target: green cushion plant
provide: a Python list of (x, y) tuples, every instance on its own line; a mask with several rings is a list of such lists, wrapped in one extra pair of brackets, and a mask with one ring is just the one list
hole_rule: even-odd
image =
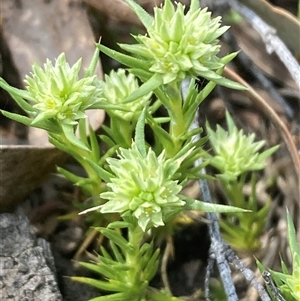
[[(100, 278), (76, 277), (72, 279), (92, 285), (108, 293), (92, 301), (110, 300), (135, 301), (151, 300), (164, 301), (179, 301), (184, 299), (172, 295), (164, 290), (156, 290), (150, 287), (149, 283), (157, 271), (159, 260), (159, 250), (154, 248), (153, 242), (145, 243), (145, 235), (154, 233), (153, 229), (169, 225), (174, 218), (184, 214), (185, 210), (199, 210), (209, 212), (245, 212), (249, 210), (230, 206), (207, 203), (184, 196), (181, 192), (187, 181), (206, 177), (199, 171), (210, 161), (220, 168), (220, 157), (208, 158), (202, 147), (207, 137), (195, 141), (195, 136), (202, 132), (202, 128), (190, 129), (200, 104), (218, 84), (235, 89), (246, 89), (242, 86), (222, 76), (223, 69), (238, 53), (233, 53), (221, 58), (217, 55), (220, 50), (218, 38), (229, 28), (221, 26), (219, 17), (212, 19), (207, 9), (200, 9), (198, 0), (192, 0), (189, 10), (185, 13), (185, 6), (178, 2), (175, 8), (170, 0), (165, 0), (164, 6), (155, 8), (153, 18), (134, 1), (126, 0), (145, 26), (148, 34), (135, 36), (136, 44), (130, 45), (120, 44), (121, 48), (129, 54), (119, 53), (98, 43), (89, 67), (82, 78), (78, 77), (81, 66), (80, 60), (71, 67), (67, 62), (65, 54), (61, 54), (53, 64), (49, 59), (43, 67), (34, 64), (31, 76), (25, 78), (26, 90), (20, 90), (10, 86), (0, 78), (0, 86), (8, 92), (28, 116), (1, 111), (3, 115), (29, 126), (45, 129), (52, 144), (75, 158), (86, 171), (87, 177), (80, 177), (62, 168), (58, 168), (59, 172), (81, 188), (91, 202), (86, 202), (81, 213), (93, 220), (94, 229), (109, 239), (111, 252), (101, 246), (96, 261), (80, 264), (98, 274)], [(237, 143), (246, 143), (249, 148), (242, 159), (247, 165), (238, 165), (248, 170), (261, 168), (264, 158), (271, 154), (274, 149), (258, 154), (263, 142), (254, 143), (252, 136), (245, 138), (235, 130), (231, 123), (230, 128), (234, 133), (236, 143), (231, 154), (238, 157), (242, 154)], [(128, 70), (112, 71), (102, 82), (94, 75), (100, 51), (123, 64)], [(85, 114), (86, 109), (104, 109), (110, 117), (110, 126), (103, 126), (105, 133), (99, 136), (90, 128)], [(240, 172), (233, 168), (223, 172), (222, 181), (235, 181)], [(154, 142), (151, 146), (145, 141), (144, 130), (146, 123), (153, 130)], [(195, 82), (198, 76), (208, 79), (208, 84), (199, 92)], [(158, 118), (153, 114), (162, 105), (167, 112), (168, 117)], [(182, 97), (181, 86), (185, 79), (190, 79), (187, 96)], [(107, 144), (107, 151), (102, 155), (99, 149), (99, 141)], [(231, 138), (219, 132), (221, 138), (229, 143)], [(213, 142), (214, 134), (210, 130), (211, 141), (217, 151), (217, 144)], [(197, 159), (202, 159), (204, 164), (194, 165)], [(122, 236), (120, 229), (126, 229), (127, 237)], [(88, 136), (87, 125), (90, 129)]]

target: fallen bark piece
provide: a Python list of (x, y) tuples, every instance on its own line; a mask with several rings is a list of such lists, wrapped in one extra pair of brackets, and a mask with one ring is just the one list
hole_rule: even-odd
[(0, 292), (1, 300), (12, 301), (26, 300), (43, 301), (61, 301), (62, 297), (58, 287), (53, 269), (53, 259), (50, 248), (48, 243), (41, 243), (41, 239), (37, 240), (33, 233), (33, 229), (26, 217), (19, 208), (15, 213), (6, 213), (0, 214), (0, 237), (1, 241), (0, 246)]
[(31, 192), (42, 184), (50, 173), (55, 171), (55, 166), (62, 164), (67, 156), (61, 151), (53, 147), (41, 146), (42, 147), (27, 145), (0, 145), (0, 170), (1, 174), (0, 189), (0, 213), (11, 212), (16, 209), (17, 205), (25, 199)]

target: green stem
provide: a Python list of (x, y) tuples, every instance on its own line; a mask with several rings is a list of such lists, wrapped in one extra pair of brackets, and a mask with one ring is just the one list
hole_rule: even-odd
[[(91, 166), (86, 159), (94, 161), (93, 153), (78, 147), (70, 142), (65, 135), (61, 131), (60, 135), (48, 134), (57, 140), (64, 148), (62, 150), (70, 154), (75, 160), (79, 162), (82, 167), (83, 167), (87, 174), (87, 178), (91, 181), (91, 187), (85, 187), (90, 193), (95, 205), (99, 205), (100, 199), (99, 195), (103, 190), (101, 183), (101, 179), (95, 170)], [(99, 162), (95, 162), (96, 164)]]
[[(235, 215), (238, 220), (239, 233), (244, 232), (243, 240), (239, 242), (239, 235), (237, 236), (232, 233), (230, 235), (230, 227), (226, 230), (227, 225), (230, 225), (230, 221), (228, 224), (224, 221), (225, 226), (222, 226), (226, 231), (230, 237), (234, 238), (233, 244), (239, 245), (239, 248), (249, 251), (250, 250), (255, 250), (258, 246), (258, 238), (261, 232), (259, 228), (260, 224), (257, 218), (257, 205), (254, 191), (252, 191), (252, 196), (248, 201), (243, 194), (243, 189), (245, 182), (246, 174), (242, 174), (240, 179), (232, 182), (221, 181), (223, 188), (228, 199), (231, 205), (245, 209), (253, 210), (252, 212), (246, 213), (236, 213)], [(256, 179), (252, 178), (252, 185), (252, 189), (255, 189), (255, 183), (253, 183)], [(253, 200), (250, 199), (253, 198)]]
[(245, 198), (242, 190), (244, 185), (244, 179), (239, 180), (241, 181), (235, 180), (237, 181), (232, 181), (228, 182), (223, 180), (221, 183), (227, 197), (233, 206), (240, 207), (246, 209), (245, 206)]
[(129, 228), (128, 238), (129, 246), (130, 244), (133, 248), (126, 253), (126, 264), (132, 268), (126, 273), (126, 278), (125, 280), (131, 288), (132, 294), (138, 299), (136, 300), (141, 300), (145, 295), (146, 289), (148, 286), (148, 281), (145, 279), (143, 279), (143, 272), (140, 267), (141, 259), (140, 249), (144, 236), (144, 232), (138, 225), (133, 228)]
[(183, 102), (181, 93), (180, 88), (180, 82), (174, 82), (170, 83), (167, 89), (168, 96), (170, 99), (170, 105), (168, 109), (171, 120), (170, 125), (170, 129), (169, 131), (174, 143), (175, 147), (173, 150), (172, 154), (166, 154), (171, 157), (172, 157), (180, 150), (182, 146), (182, 142), (179, 138), (184, 134), (185, 128), (185, 123), (183, 111)]
[(132, 142), (133, 134), (133, 129), (135, 128), (135, 124), (131, 124), (131, 123), (120, 118), (114, 116), (110, 116), (111, 118), (110, 123), (110, 127), (112, 131), (113, 135), (113, 137), (112, 137), (116, 143), (122, 147), (126, 148), (130, 148)]

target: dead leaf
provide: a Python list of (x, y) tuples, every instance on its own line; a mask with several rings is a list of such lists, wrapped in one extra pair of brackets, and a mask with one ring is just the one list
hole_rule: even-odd
[[(74, 64), (81, 57), (83, 61), (83, 69), (87, 67), (93, 55), (95, 49), (93, 33), (91, 29), (85, 8), (80, 0), (58, 1), (22, 0), (16, 1), (6, 0), (2, 0), (1, 6), (3, 25), (3, 32), (13, 59), (21, 78), (23, 78), (31, 71), (31, 67), (34, 62), (41, 64), (45, 62), (47, 58), (53, 61), (61, 52), (65, 52), (68, 60), (70, 64)], [(30, 144), (35, 145), (49, 145), (48, 140), (47, 133), (41, 129), (30, 128), (28, 139)], [(99, 126), (98, 120), (103, 120), (104, 113), (98, 110), (89, 117), (96, 119), (95, 123)], [(102, 79), (102, 69), (99, 67), (96, 74)]]
[(133, 11), (125, 1), (119, 0), (110, 1), (104, 0), (84, 0), (89, 6), (93, 7), (97, 10), (102, 14), (108, 17), (118, 21), (132, 24), (136, 26), (142, 27), (142, 23), (141, 22)]
[(269, 54), (266, 50), (265, 45), (260, 36), (257, 32), (253, 30), (249, 30), (249, 22), (243, 21), (231, 26), (231, 30), (236, 38), (239, 46), (258, 68), (259, 68), (266, 74), (277, 80), (277, 82), (281, 82), (296, 90), (298, 90), (297, 84), (295, 83), (287, 69), (275, 53)]
[(292, 14), (285, 10), (276, 6), (275, 6), (264, 0), (237, 0), (244, 4), (251, 9), (261, 17), (268, 24), (276, 29), (278, 35), (282, 40), (293, 52), (296, 56), (300, 54), (300, 23)]
[(52, 147), (41, 147), (25, 145), (0, 145), (0, 166), (1, 170), (0, 193), (0, 212), (6, 212), (15, 208), (25, 197), (42, 183), (46, 179), (50, 172), (54, 172), (56, 165), (62, 164), (67, 155)]

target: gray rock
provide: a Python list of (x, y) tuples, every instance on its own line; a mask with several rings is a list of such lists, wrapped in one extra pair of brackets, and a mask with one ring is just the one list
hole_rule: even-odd
[(12, 301), (61, 301), (62, 297), (55, 278), (54, 266), (54, 262), (48, 242), (41, 239), (36, 239), (33, 233), (33, 230), (26, 216), (25, 216), (19, 208), (14, 214), (6, 213), (0, 214), (0, 292), (1, 300)]

